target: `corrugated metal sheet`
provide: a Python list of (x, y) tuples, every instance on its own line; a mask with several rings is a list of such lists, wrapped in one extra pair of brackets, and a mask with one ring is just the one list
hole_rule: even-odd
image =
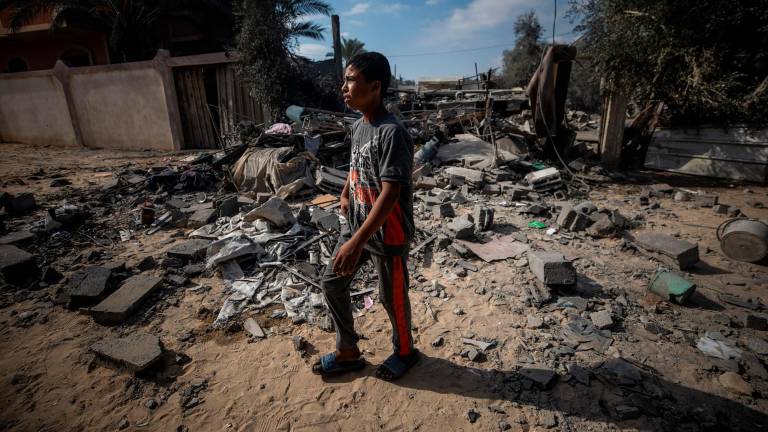
[(655, 132), (649, 146), (645, 161), (645, 167), (655, 169), (703, 176), (762, 182), (768, 181), (768, 128), (754, 129), (743, 127), (718, 128), (712, 127), (701, 127), (699, 128), (661, 128)]

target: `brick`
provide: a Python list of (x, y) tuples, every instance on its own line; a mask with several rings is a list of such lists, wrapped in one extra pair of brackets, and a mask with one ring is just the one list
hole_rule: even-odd
[(199, 261), (205, 258), (206, 254), (206, 248), (210, 245), (210, 241), (202, 239), (192, 239), (171, 248), (167, 253), (168, 257), (176, 258), (185, 263)]
[(562, 253), (547, 251), (535, 251), (528, 254), (529, 267), (536, 277), (542, 282), (546, 284), (559, 285), (571, 285), (576, 283), (576, 271), (572, 264)]
[(99, 341), (92, 345), (90, 349), (99, 359), (134, 373), (140, 372), (148, 368), (160, 359), (163, 353), (163, 349), (158, 337), (150, 334), (141, 332), (142, 333), (135, 333), (123, 338), (110, 338)]
[(112, 274), (112, 271), (104, 267), (90, 267), (74, 274), (70, 279), (68, 284), (69, 296), (69, 308), (75, 308), (85, 306), (92, 306), (105, 298), (110, 289), (109, 281)]
[(636, 237), (635, 242), (638, 246), (646, 250), (660, 254), (667, 259), (663, 259), (683, 270), (687, 269), (695, 265), (699, 260), (699, 251), (697, 245), (660, 233), (643, 233)]
[(131, 313), (136, 310), (143, 301), (152, 294), (161, 282), (160, 278), (143, 274), (139, 274), (126, 280), (122, 286), (108, 297), (97, 305), (89, 310), (95, 321), (103, 325), (119, 324), (127, 320)]
[(12, 283), (20, 283), (25, 281), (37, 274), (39, 270), (35, 261), (35, 256), (27, 252), (12, 245), (0, 245), (0, 272), (7, 282)]

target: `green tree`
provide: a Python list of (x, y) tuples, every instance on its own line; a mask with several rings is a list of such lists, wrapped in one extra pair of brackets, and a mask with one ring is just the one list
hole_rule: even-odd
[[(345, 39), (347, 38), (342, 38), (341, 45), (341, 49), (342, 59), (345, 64), (353, 57), (358, 54), (365, 52), (364, 43), (359, 40), (355, 38)], [(328, 58), (334, 57), (334, 52), (330, 52), (326, 54), (327, 59)]]
[(674, 123), (698, 124), (704, 123), (765, 122), (765, 114), (768, 110), (768, 51), (764, 49), (768, 41), (768, 11), (765, 7), (765, 0), (744, 0), (729, 3), (725, 10), (721, 1), (709, 0), (571, 0), (570, 15), (580, 23), (575, 30), (583, 33), (584, 49), (598, 75), (609, 83), (622, 89), (641, 106), (652, 101), (664, 101)]
[(261, 102), (268, 105), (274, 116), (278, 115), (296, 90), (296, 82), (302, 78), (295, 53), (298, 37), (306, 37), (322, 41), (324, 29), (321, 25), (305, 20), (309, 15), (330, 15), (332, 9), (325, 1), (311, 0), (237, 0), (235, 7), (238, 33), (236, 39), (236, 45), (239, 56), (238, 74), (251, 88), (255, 97)]
[(56, 32), (65, 24), (82, 26), (102, 31), (107, 35), (111, 58), (118, 61), (133, 61), (151, 59), (159, 48), (169, 48), (169, 20), (175, 17), (183, 17), (196, 23), (216, 39), (221, 39), (222, 47), (226, 44), (233, 22), (233, 17), (230, 4), (228, 0), (90, 0), (0, 0), (0, 10), (10, 10), (10, 28), (15, 31), (41, 14), (55, 11), (50, 31)]
[(505, 85), (513, 87), (526, 85), (535, 71), (540, 61), (543, 49), (542, 40), (543, 29), (534, 11), (532, 10), (517, 17), (513, 28), (516, 38), (515, 45), (512, 50), (505, 50), (503, 53), (503, 70), (502, 74)]

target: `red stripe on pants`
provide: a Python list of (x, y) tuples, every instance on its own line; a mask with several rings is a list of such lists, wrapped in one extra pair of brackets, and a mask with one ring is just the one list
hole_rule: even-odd
[(384, 234), (384, 245), (401, 245), (405, 243), (405, 234), (401, 223), (402, 213), (399, 203), (396, 203), (385, 221)]
[(408, 325), (405, 314), (405, 283), (402, 257), (398, 256), (394, 256), (392, 261), (393, 267), (393, 271), (392, 284), (395, 322), (398, 334), (398, 338), (400, 343), (399, 356), (406, 356), (410, 354), (410, 342)]

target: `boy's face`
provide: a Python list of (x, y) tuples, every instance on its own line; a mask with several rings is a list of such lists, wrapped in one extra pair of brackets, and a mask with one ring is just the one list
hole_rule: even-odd
[(368, 82), (366, 79), (354, 66), (350, 65), (345, 69), (342, 90), (343, 99), (346, 105), (352, 109), (359, 111), (379, 106), (379, 96), (381, 85), (380, 81), (376, 81)]

